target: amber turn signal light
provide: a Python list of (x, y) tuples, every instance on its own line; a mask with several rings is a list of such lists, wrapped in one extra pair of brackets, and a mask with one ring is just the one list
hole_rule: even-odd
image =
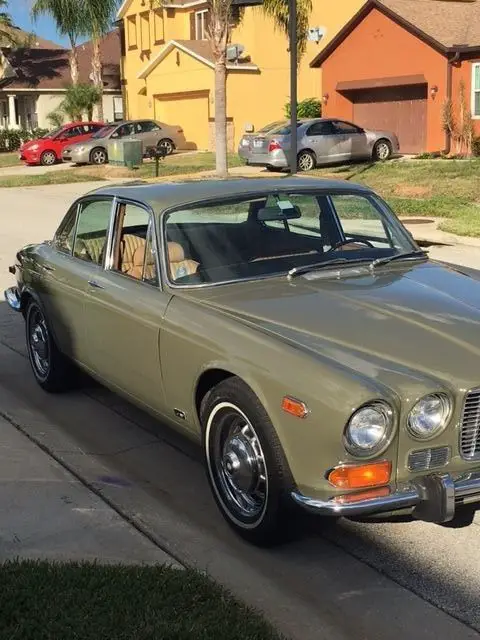
[(361, 501), (370, 500), (381, 497), (385, 497), (390, 495), (390, 489), (387, 487), (380, 487), (382, 488), (377, 488), (336, 497), (334, 500), (336, 503), (343, 504), (349, 504)]
[(328, 476), (328, 481), (336, 487), (343, 489), (359, 489), (385, 485), (389, 483), (391, 475), (391, 462), (387, 461), (380, 462), (361, 465), (347, 465), (337, 467), (330, 472)]
[(306, 405), (301, 401), (291, 397), (285, 396), (282, 401), (282, 407), (283, 411), (292, 415), (299, 418), (305, 418), (308, 414), (308, 409)]

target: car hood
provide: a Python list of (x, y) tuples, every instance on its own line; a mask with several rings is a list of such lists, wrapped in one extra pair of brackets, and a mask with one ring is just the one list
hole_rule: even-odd
[(365, 375), (385, 381), (390, 373), (398, 384), (398, 376), (425, 378), (460, 389), (480, 385), (480, 282), (474, 276), (461, 273), (453, 268), (430, 261), (422, 264), (379, 267), (375, 273), (352, 277), (308, 279), (300, 276), (290, 281), (286, 277), (223, 286), (199, 290), (192, 294), (197, 300), (300, 348), (329, 359)]
[(22, 144), (21, 147), (22, 150), (30, 148), (35, 145), (41, 144), (42, 142), (47, 140), (51, 140), (51, 138), (42, 138), (40, 139), (36, 139), (28, 141)]
[(92, 148), (95, 146), (101, 146), (101, 147), (105, 146), (105, 139), (101, 138), (102, 139), (88, 139), (81, 142), (79, 142), (72, 144), (68, 144), (66, 148), (67, 149), (73, 149), (83, 147), (83, 148), (87, 147), (87, 148), (91, 147)]

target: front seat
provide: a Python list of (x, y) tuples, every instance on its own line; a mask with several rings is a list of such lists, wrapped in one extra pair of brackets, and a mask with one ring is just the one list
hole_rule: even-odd
[[(126, 273), (127, 275), (140, 280), (144, 277), (148, 281), (156, 281), (156, 267), (153, 254), (150, 250), (146, 263), (145, 262), (147, 248), (145, 243), (144, 245), (139, 245), (134, 252), (132, 259), (132, 266)], [(145, 265), (145, 271), (143, 270)]]
[(168, 255), (171, 280), (176, 280), (179, 278), (196, 273), (199, 263), (191, 259), (185, 259), (185, 255), (183, 247), (179, 243), (173, 242), (168, 242)]
[(119, 270), (123, 273), (130, 275), (130, 272), (134, 266), (134, 255), (136, 250), (140, 247), (145, 247), (146, 240), (134, 234), (124, 234), (121, 239), (120, 244), (119, 266)]

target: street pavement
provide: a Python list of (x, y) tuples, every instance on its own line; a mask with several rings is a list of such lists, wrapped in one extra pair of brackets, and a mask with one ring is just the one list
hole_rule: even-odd
[[(261, 609), (290, 638), (301, 640), (362, 640), (419, 638), (437, 640), (467, 640), (480, 637), (480, 518), (469, 528), (454, 529), (408, 520), (369, 522), (340, 521), (327, 523), (315, 520), (307, 522), (298, 539), (283, 547), (266, 551), (253, 548), (235, 537), (219, 515), (208, 488), (198, 448), (110, 392), (88, 381), (82, 389), (59, 397), (45, 394), (34, 382), (25, 353), (23, 320), (0, 302), (0, 415), (29, 439), (29, 445), (36, 442), (58, 462), (47, 472), (23, 439), (12, 445), (12, 470), (0, 473), (0, 511), (4, 521), (5, 480), (9, 478), (27, 510), (36, 507), (27, 489), (22, 488), (22, 477), (43, 479), (48, 486), (52, 477), (60, 480), (61, 492), (82, 509), (95, 508), (100, 523), (112, 524), (120, 547), (110, 550), (111, 560), (123, 554), (129, 537), (145, 533), (154, 546), (144, 550), (151, 560), (159, 549), (210, 574), (249, 604)], [(0, 236), (0, 287), (13, 282), (4, 270), (21, 244), (50, 237), (73, 198), (95, 185), (76, 185), (0, 191), (0, 216), (5, 219)], [(91, 531), (85, 532), (78, 520), (66, 539), (79, 539), (77, 552), (96, 553)], [(462, 260), (480, 268), (480, 248), (462, 247)], [(22, 521), (5, 524), (10, 538), (22, 531)], [(121, 525), (122, 518), (136, 525), (134, 534)], [(110, 512), (102, 513), (106, 505), (112, 505), (121, 520), (117, 521)], [(82, 482), (94, 490), (94, 496), (83, 493)], [(50, 506), (52, 514), (63, 511), (58, 503)], [(64, 473), (65, 469), (72, 471), (80, 484)], [(442, 247), (442, 259), (448, 260), (447, 248)], [(39, 540), (30, 544), (46, 549)], [(98, 536), (107, 535), (100, 525)], [(34, 537), (34, 526), (26, 529)], [(84, 520), (86, 510), (76, 517)], [(20, 471), (13, 462), (16, 454)], [(9, 433), (1, 422), (2, 433)]]

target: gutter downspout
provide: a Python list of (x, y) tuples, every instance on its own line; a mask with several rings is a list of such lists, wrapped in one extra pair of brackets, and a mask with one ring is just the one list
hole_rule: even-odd
[[(447, 72), (446, 93), (446, 97), (447, 101), (450, 101), (452, 97), (452, 88), (453, 66), (459, 60), (460, 56), (460, 51), (458, 50), (454, 53), (453, 58), (447, 59)], [(449, 131), (445, 131), (445, 147), (444, 154), (447, 155), (450, 153), (451, 147), (451, 135)]]

